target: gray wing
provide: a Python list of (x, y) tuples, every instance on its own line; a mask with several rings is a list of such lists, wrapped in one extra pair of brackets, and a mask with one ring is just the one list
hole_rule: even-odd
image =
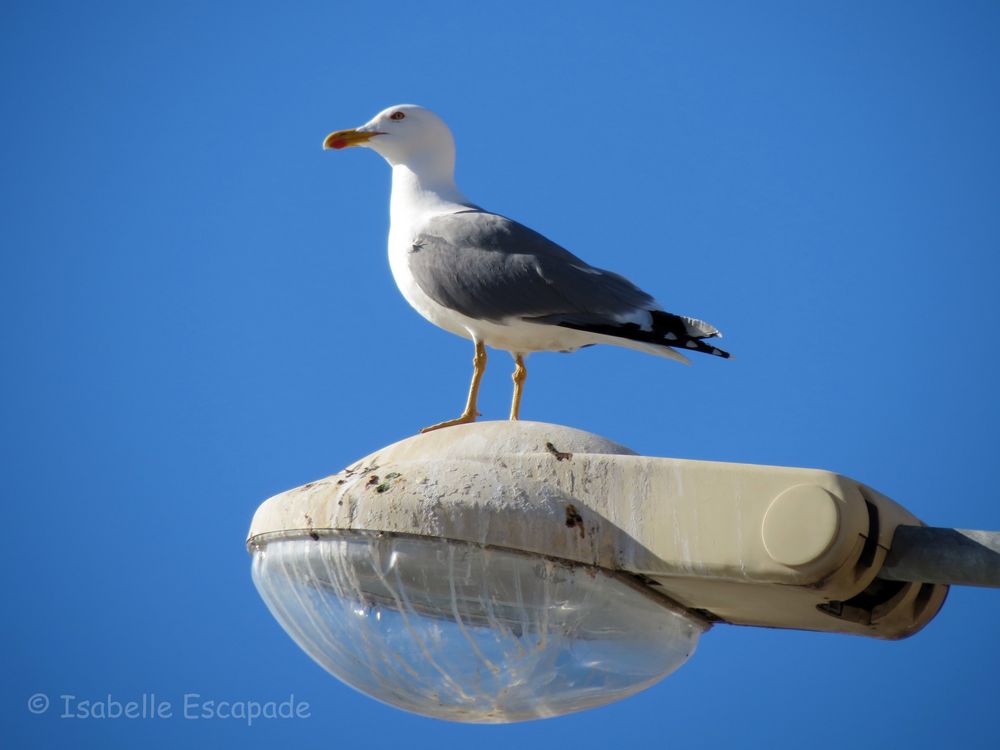
[(470, 210), (431, 218), (415, 238), (408, 258), (410, 269), (418, 286), (433, 300), (468, 317), (496, 322), (511, 318), (534, 319), (559, 324), (568, 321), (610, 320), (640, 310), (657, 309), (654, 299), (620, 275), (595, 268), (533, 230), (507, 218), (479, 210)]

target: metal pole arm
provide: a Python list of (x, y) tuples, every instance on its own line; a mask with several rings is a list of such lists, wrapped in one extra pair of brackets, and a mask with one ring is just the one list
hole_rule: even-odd
[(889, 580), (1000, 588), (1000, 532), (901, 525), (896, 529), (887, 558), (878, 577)]

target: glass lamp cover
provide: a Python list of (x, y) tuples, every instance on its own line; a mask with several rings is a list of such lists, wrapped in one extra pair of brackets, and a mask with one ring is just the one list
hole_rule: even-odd
[(439, 539), (344, 531), (332, 536), (283, 539), (257, 544), (253, 552), (253, 580), (271, 612), (302, 649), (337, 678), (373, 698), (411, 712), (447, 720), (486, 723), (514, 722), (561, 715), (617, 701), (652, 685), (682, 665), (692, 654), (704, 626), (655, 594), (602, 569), (569, 564), (516, 552)]

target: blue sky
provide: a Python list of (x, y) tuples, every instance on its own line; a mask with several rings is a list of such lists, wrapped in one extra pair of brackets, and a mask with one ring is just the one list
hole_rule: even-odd
[[(4, 138), (0, 142), (3, 350), (0, 433), (7, 518), (2, 733), (11, 747), (429, 746), (433, 743), (601, 748), (620, 742), (713, 746), (994, 746), (1000, 598), (995, 591), (956, 589), (929, 628), (904, 642), (720, 627), (705, 636), (696, 657), (668, 680), (623, 703), (569, 717), (502, 728), (439, 723), (393, 710), (341, 686), (301, 653), (267, 612), (251, 583), (243, 540), (253, 511), (269, 495), (327, 474), (460, 409), (469, 373), (470, 345), (425, 323), (397, 293), (385, 261), (389, 170), (373, 152), (321, 152), (324, 134), (361, 123), (391, 103), (414, 102), (436, 109), (457, 134), (459, 184), (474, 201), (531, 225), (593, 263), (628, 275), (677, 312), (703, 317), (724, 330), (734, 361), (701, 359), (691, 368), (626, 350), (603, 348), (531, 357), (522, 416), (591, 430), (650, 455), (827, 468), (867, 482), (935, 525), (1000, 529), (995, 478), (1000, 402), (996, 396), (1000, 217), (1000, 6), (994, 3), (575, 3), (378, 3), (5, 3), (0, 11)], [(28, 712), (27, 699), (38, 693), (127, 700), (153, 693), (176, 706), (191, 692), (209, 700), (307, 700), (311, 717), (289, 721), (81, 720)], [(509, 359), (493, 356), (480, 403), (486, 418), (503, 418), (509, 399)]]

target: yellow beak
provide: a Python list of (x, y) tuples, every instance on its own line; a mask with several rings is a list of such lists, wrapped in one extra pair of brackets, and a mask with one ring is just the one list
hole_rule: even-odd
[(348, 147), (361, 145), (365, 143), (375, 136), (382, 134), (377, 131), (361, 131), (354, 129), (349, 129), (332, 132), (324, 139), (323, 146), (324, 150), (329, 149), (342, 149)]

